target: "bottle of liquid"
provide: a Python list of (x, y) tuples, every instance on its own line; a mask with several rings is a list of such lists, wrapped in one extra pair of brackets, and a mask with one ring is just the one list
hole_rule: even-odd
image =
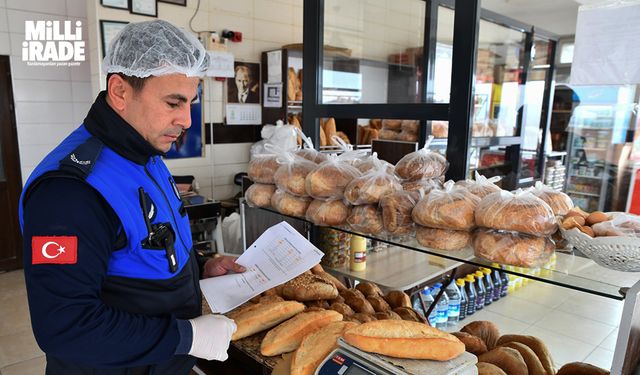
[[(483, 280), (485, 288), (485, 306), (490, 305), (493, 301), (493, 283), (490, 276), (491, 270), (490, 270), (486, 268), (480, 268), (480, 272), (481, 272), (483, 276)], [(488, 271), (489, 273), (486, 272)]]
[(467, 304), (467, 311), (466, 315), (469, 316), (474, 314), (476, 310), (476, 296), (477, 298), (475, 287), (475, 281), (474, 276), (470, 274), (465, 277), (465, 291), (468, 299)]
[(476, 291), (476, 310), (482, 310), (485, 305), (485, 300), (486, 292), (483, 279), (485, 275), (481, 272), (476, 271), (473, 275), (476, 281), (475, 285)]
[[(420, 315), (425, 318), (425, 312), (423, 308), (422, 304), (420, 300), (419, 295), (415, 295), (412, 299), (412, 304), (413, 310), (414, 310)], [(424, 290), (424, 289), (419, 293), (422, 294)], [(424, 288), (427, 289), (429, 288)]]
[[(502, 284), (502, 289), (500, 294), (501, 298), (506, 296), (508, 294), (509, 280), (507, 273), (504, 270), (504, 265), (499, 273)], [(496, 264), (495, 262), (496, 266), (498, 266), (497, 262)]]
[(449, 301), (448, 304), (448, 325), (452, 326), (456, 325), (460, 318), (461, 299), (461, 295), (459, 290), (454, 280), (453, 279), (445, 289), (445, 293)]
[(502, 287), (502, 283), (499, 271), (486, 268), (486, 271), (484, 271), (487, 276), (486, 277), (491, 279), (491, 280), (493, 284), (493, 294), (492, 299), (494, 302), (500, 299), (501, 295)]
[[(436, 317), (436, 323), (435, 327), (439, 329), (446, 328), (448, 319), (448, 298), (444, 292), (438, 301), (437, 300), (436, 307), (437, 312)], [(431, 289), (431, 296), (435, 299), (439, 293), (442, 287), (442, 283), (436, 283)]]
[[(422, 297), (425, 305), (426, 310), (423, 311), (423, 314), (425, 314), (433, 303), (434, 303), (434, 299), (431, 294), (431, 291), (429, 287), (425, 287), (421, 292)], [(430, 326), (434, 327), (436, 326), (437, 312), (435, 307), (431, 312), (428, 317), (425, 317), (429, 323)]]
[(460, 303), (459, 316), (459, 320), (463, 320), (466, 316), (467, 314), (468, 298), (465, 289), (465, 280), (460, 278), (455, 281), (457, 286), (460, 293)]
[(352, 271), (364, 271), (366, 268), (366, 253), (367, 243), (366, 238), (361, 236), (353, 235), (351, 239), (350, 248), (350, 267)]

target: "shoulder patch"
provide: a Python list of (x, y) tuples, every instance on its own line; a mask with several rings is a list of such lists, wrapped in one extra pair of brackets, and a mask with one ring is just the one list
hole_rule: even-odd
[(77, 264), (77, 236), (33, 236), (31, 241), (32, 247), (32, 264)]
[(60, 168), (71, 172), (84, 178), (90, 174), (103, 148), (103, 144), (97, 137), (91, 137), (77, 147), (69, 154), (64, 157), (60, 162)]

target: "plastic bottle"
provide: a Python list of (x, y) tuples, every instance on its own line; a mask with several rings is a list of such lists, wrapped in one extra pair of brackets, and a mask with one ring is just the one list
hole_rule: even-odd
[(508, 292), (509, 283), (509, 279), (508, 276), (503, 267), (501, 267), (502, 269), (499, 274), (502, 282), (502, 289), (500, 294), (501, 298), (507, 296)]
[(460, 303), (459, 316), (459, 320), (463, 320), (466, 316), (467, 315), (468, 303), (468, 297), (465, 290), (465, 280), (460, 278), (455, 281), (457, 286), (460, 293)]
[(500, 279), (499, 271), (486, 268), (482, 271), (485, 273), (486, 277), (490, 279), (493, 285), (493, 290), (492, 299), (494, 302), (500, 299), (500, 297), (502, 286), (501, 277)]
[[(418, 295), (417, 294), (414, 298), (413, 296), (412, 306), (415, 311), (420, 315), (423, 317), (425, 317), (425, 312), (422, 306), (422, 304)], [(421, 295), (423, 293), (424, 289), (420, 292)], [(429, 287), (425, 288), (425, 289), (429, 289), (427, 288)]]
[(474, 276), (470, 274), (465, 277), (465, 291), (468, 299), (467, 304), (467, 311), (466, 315), (469, 316), (474, 314), (476, 310), (476, 296), (477, 298), (474, 282), (475, 284)]
[[(434, 302), (434, 298), (432, 297), (430, 288), (429, 287), (425, 287), (421, 292), (427, 311)], [(436, 327), (437, 314), (437, 310), (438, 309), (434, 308), (426, 319), (428, 320), (430, 326), (435, 327)], [(426, 314), (426, 311), (424, 311), (424, 314)]]
[(448, 325), (452, 326), (456, 325), (460, 318), (461, 300), (461, 294), (453, 279), (445, 289), (445, 293), (449, 301), (448, 304)]
[(482, 310), (485, 305), (485, 298), (486, 292), (483, 279), (485, 275), (481, 272), (476, 272), (472, 275), (474, 275), (476, 281), (475, 285), (476, 291), (476, 310)]
[[(447, 326), (448, 316), (448, 298), (444, 292), (437, 302), (436, 307), (437, 314), (436, 315), (436, 323), (435, 327), (441, 329), (445, 328)], [(442, 283), (436, 283), (431, 289), (431, 294), (434, 299), (436, 298), (442, 287)]]
[(482, 274), (482, 278), (483, 284), (485, 288), (485, 304), (483, 305), (487, 306), (491, 304), (493, 300), (493, 284), (491, 281), (490, 274), (489, 276), (486, 272), (485, 274), (485, 268), (480, 268), (480, 270), (476, 272)]
[(351, 239), (350, 248), (350, 269), (353, 271), (364, 271), (366, 268), (366, 259), (367, 239), (361, 236), (353, 235)]

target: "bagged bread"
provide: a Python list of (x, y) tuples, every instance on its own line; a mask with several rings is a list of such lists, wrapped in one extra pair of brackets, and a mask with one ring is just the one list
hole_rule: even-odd
[(457, 250), (465, 248), (471, 243), (472, 234), (467, 231), (463, 231), (444, 229), (431, 228), (420, 226), (416, 226), (416, 239), (420, 245), (433, 249), (444, 250)]
[(555, 245), (552, 240), (547, 237), (540, 237), (513, 232), (499, 231), (479, 228), (475, 233), (473, 241), (474, 252), (477, 257), (483, 258), (492, 262), (519, 267), (537, 267), (542, 265), (548, 261), (555, 249)]
[(475, 219), (475, 212), (480, 199), (463, 188), (455, 186), (454, 181), (449, 181), (445, 183), (443, 190), (433, 190), (417, 203), (412, 212), (412, 217), (414, 222), (420, 225), (433, 228), (469, 231), (474, 228), (476, 224)]
[(250, 207), (260, 207), (265, 208), (270, 207), (272, 197), (276, 189), (276, 186), (271, 184), (265, 184), (255, 183), (249, 186), (245, 192), (245, 196), (247, 203)]
[(334, 322), (304, 337), (295, 353), (293, 355), (291, 365), (291, 375), (313, 375), (316, 369), (329, 353), (338, 347), (337, 341), (347, 329), (351, 328), (358, 325), (358, 323), (352, 322)]
[(478, 205), (475, 214), (475, 221), (478, 226), (500, 230), (519, 232), (539, 236), (547, 236), (553, 234), (557, 228), (555, 216), (550, 206), (527, 190), (519, 189), (513, 193), (505, 191), (492, 193), (483, 198)]
[(293, 195), (303, 197), (308, 196), (305, 185), (305, 179), (310, 172), (317, 168), (317, 164), (314, 162), (287, 152), (279, 155), (277, 159), (280, 164), (274, 175), (274, 182), (279, 189)]
[(290, 194), (278, 188), (271, 197), (271, 205), (275, 210), (284, 215), (299, 217), (305, 217), (308, 207), (312, 200), (310, 197), (301, 197)]
[(372, 154), (366, 157), (356, 160), (356, 163), (353, 165), (363, 174), (364, 174), (372, 170), (386, 170), (388, 173), (393, 174), (395, 167), (391, 164), (384, 160), (378, 158), (377, 152), (373, 152)]
[(306, 213), (306, 219), (317, 225), (324, 226), (337, 226), (345, 223), (349, 215), (351, 210), (350, 206), (344, 203), (343, 200), (339, 199), (323, 201), (323, 200), (314, 199), (309, 206)]
[(428, 146), (433, 138), (431, 135), (422, 149), (408, 154), (401, 158), (396, 165), (395, 173), (402, 179), (411, 181), (416, 180), (438, 177), (444, 174), (448, 167), (448, 163), (445, 158), (437, 152), (428, 150)]
[(275, 173), (279, 167), (277, 160), (277, 156), (274, 154), (260, 154), (256, 155), (253, 155), (249, 163), (248, 170), (248, 177), (254, 182), (266, 184), (274, 184), (274, 177)]
[(352, 207), (351, 212), (346, 221), (354, 231), (366, 234), (380, 234), (383, 230), (382, 218), (377, 206), (368, 204)]
[(462, 354), (465, 350), (464, 344), (453, 335), (421, 323), (402, 320), (379, 320), (360, 325), (347, 330), (343, 335), (345, 341), (361, 350), (399, 358), (426, 359), (445, 361), (455, 358)]
[(332, 156), (326, 161), (320, 164), (306, 176), (305, 185), (307, 194), (312, 197), (318, 199), (340, 199), (344, 197), (344, 191), (347, 185), (354, 179), (361, 175), (359, 170), (350, 164), (357, 156), (352, 153), (346, 152), (339, 156)]
[(285, 301), (283, 302), (275, 302), (264, 304), (256, 304), (243, 309), (231, 317), (235, 322), (237, 326), (237, 330), (232, 337), (233, 341), (252, 335), (256, 333), (270, 328), (280, 323), (301, 312), (305, 309), (305, 305), (295, 301)]
[(475, 195), (481, 199), (490, 194), (501, 190), (495, 183), (499, 181), (502, 178), (498, 176), (487, 178), (481, 175), (476, 171), (475, 174), (475, 180), (463, 180), (456, 182), (456, 185), (466, 188), (469, 192)]
[(324, 327), (333, 322), (342, 321), (342, 315), (335, 311), (331, 310), (324, 310), (320, 311), (304, 312), (298, 314), (292, 318), (270, 330), (265, 336), (260, 347), (260, 353), (265, 356), (272, 356), (293, 351), (297, 349), (305, 336), (315, 331)]
[(530, 191), (536, 196), (541, 199), (549, 205), (556, 216), (564, 215), (574, 207), (573, 201), (571, 199), (567, 194), (553, 189), (539, 181), (538, 181)]
[(352, 180), (346, 187), (344, 192), (344, 196), (347, 201), (353, 205), (370, 204), (377, 204), (382, 197), (391, 193), (402, 190), (402, 188), (396, 176), (388, 173), (385, 167), (381, 164), (379, 168), (370, 170), (365, 174)]
[(401, 124), (401, 128), (402, 132), (408, 133), (416, 135), (419, 133), (420, 125), (420, 124), (419, 120), (402, 120)]
[(381, 198), (379, 205), (382, 211), (382, 220), (384, 229), (390, 234), (395, 235), (403, 235), (411, 233), (414, 229), (414, 224), (411, 215), (413, 209), (421, 197), (420, 192), (415, 192), (399, 191), (385, 196)]
[(425, 179), (413, 181), (404, 181), (401, 183), (404, 191), (413, 191), (422, 190), (425, 195), (429, 193), (432, 190), (436, 189), (440, 190), (443, 186), (439, 178), (431, 178), (429, 179)]

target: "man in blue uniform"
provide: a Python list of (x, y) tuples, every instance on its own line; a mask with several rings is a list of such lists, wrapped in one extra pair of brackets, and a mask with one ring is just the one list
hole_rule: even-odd
[(190, 127), (190, 104), (196, 97), (198, 83), (208, 66), (207, 54), (197, 39), (165, 21), (156, 20), (128, 25), (112, 42), (102, 67), (107, 76), (107, 90), (99, 94), (83, 123), (46, 157), (33, 172), (24, 188), (20, 203), (20, 221), (24, 232), (25, 275), (33, 330), (38, 343), (47, 356), (47, 374), (172, 374), (188, 374), (197, 357), (225, 361), (231, 336), (236, 329), (235, 322), (220, 315), (202, 315), (198, 276), (208, 277), (245, 270), (228, 257), (209, 259), (200, 267), (193, 250), (188, 219), (175, 184), (161, 157), (182, 132)]

